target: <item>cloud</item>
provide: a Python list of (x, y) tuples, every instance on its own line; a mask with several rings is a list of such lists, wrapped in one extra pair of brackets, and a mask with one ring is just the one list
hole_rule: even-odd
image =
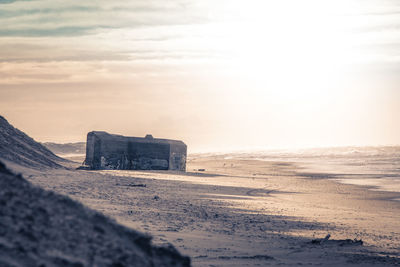
[(33, 0), (0, 0), (0, 4), (9, 4), (20, 1), (35, 1)]
[[(129, 60), (129, 56), (119, 51), (94, 50), (89, 47), (73, 48), (66, 46), (62, 46), (49, 42), (51, 44), (25, 43), (18, 41), (14, 43), (12, 42), (0, 44), (0, 63), (9, 62), (46, 62), (63, 61), (61, 62), (70, 61), (80, 62), (101, 61), (125, 61)], [(16, 51), (20, 51), (17, 54)]]
[[(207, 61), (219, 62), (226, 59), (225, 65), (227, 72), (233, 65), (229, 63), (239, 58), (237, 65), (247, 65), (246, 69), (266, 67), (277, 69), (282, 62), (287, 62), (294, 69), (298, 67), (304, 51), (311, 51), (313, 55), (320, 53), (320, 61), (329, 61), (329, 53), (339, 50), (348, 51), (349, 55), (337, 52), (335, 59), (348, 59), (352, 55), (360, 55), (352, 52), (374, 44), (374, 49), (379, 51), (371, 58), (375, 61), (390, 57), (396, 53), (396, 49), (386, 50), (371, 42), (390, 38), (394, 44), (400, 43), (399, 31), (388, 37), (385, 32), (366, 31), (365, 27), (372, 29), (379, 26), (389, 30), (397, 20), (395, 15), (379, 16), (371, 24), (361, 16), (370, 9), (362, 10), (360, 18), (344, 15), (335, 21), (339, 23), (339, 27), (328, 20), (327, 26), (334, 28), (332, 36), (330, 29), (323, 26), (319, 28), (312, 22), (310, 27), (300, 27), (308, 24), (296, 23), (300, 26), (293, 31), (294, 25), (278, 16), (265, 16), (269, 18), (257, 24), (247, 26), (239, 21), (231, 25), (227, 22), (220, 23), (224, 14), (222, 1), (206, 1), (199, 3), (184, 0), (112, 1), (100, 0), (85, 2), (54, 0), (38, 0), (34, 1), (14, 1), (0, 7), (0, 62), (18, 63), (29, 62), (77, 62), (103, 64), (107, 62), (147, 62), (149, 73), (157, 73), (151, 68), (159, 64), (169, 65), (180, 64), (205, 66)], [(342, 30), (342, 26), (345, 30), (364, 29), (351, 34), (351, 38), (341, 34), (335, 35), (335, 30)], [(390, 12), (389, 7), (378, 12)], [(262, 58), (266, 64), (257, 64)], [(346, 43), (342, 42), (343, 36), (347, 38)], [(299, 37), (302, 32), (309, 35)], [(220, 6), (214, 9), (215, 4)]]
[(63, 26), (65, 27), (57, 27), (49, 29), (44, 29), (32, 28), (28, 27), (21, 29), (0, 29), (0, 36), (21, 36), (29, 37), (52, 36), (56, 37), (59, 36), (76, 36), (88, 34), (94, 29), (91, 27)]
[(114, 1), (111, 3), (107, 1), (100, 1), (85, 3), (59, 1), (39, 0), (37, 1), (32, 1), (28, 4), (20, 4), (16, 1), (11, 2), (5, 1), (10, 4), (0, 7), (0, 23), (2, 27), (0, 32), (0, 36), (59, 36), (86, 35), (100, 29), (111, 28), (109, 29), (148, 27), (152, 27), (166, 25), (182, 25), (207, 23), (208, 13), (203, 8), (193, 7), (181, 3), (181, 1), (173, 1), (167, 2), (158, 0), (146, 1), (146, 4), (140, 1)]

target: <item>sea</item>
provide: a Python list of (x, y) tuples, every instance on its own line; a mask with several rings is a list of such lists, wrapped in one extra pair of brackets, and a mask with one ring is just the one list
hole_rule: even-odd
[(226, 154), (226, 158), (247, 159), (265, 161), (278, 161), (294, 163), (301, 168), (302, 173), (318, 174), (322, 177), (336, 180), (342, 183), (367, 186), (372, 190), (400, 192), (400, 146), (380, 146), (376, 147), (346, 147), (282, 150), (251, 151)]

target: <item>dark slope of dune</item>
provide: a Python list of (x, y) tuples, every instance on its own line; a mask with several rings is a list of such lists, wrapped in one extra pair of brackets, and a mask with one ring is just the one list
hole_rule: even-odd
[(190, 259), (182, 256), (172, 247), (156, 247), (151, 245), (150, 237), (119, 225), (110, 219), (101, 214), (91, 210), (65, 196), (33, 186), (21, 176), (16, 176), (7, 170), (0, 161), (0, 266), (136, 266), (190, 266)]
[(0, 159), (8, 160), (16, 164), (32, 168), (41, 168), (45, 167), (58, 168), (62, 167), (61, 164), (65, 160), (57, 156), (41, 144), (37, 142), (23, 132), (15, 128), (10, 124), (7, 121), (4, 117), (0, 116)]

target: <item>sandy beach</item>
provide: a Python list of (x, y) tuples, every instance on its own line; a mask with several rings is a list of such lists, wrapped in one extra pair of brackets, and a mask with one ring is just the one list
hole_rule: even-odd
[(195, 0), (103, 1), (0, 0), (0, 267), (41, 267), (64, 266), (85, 267), (258, 266), (400, 266), (400, 1), (359, 0), (331, 1)]
[[(172, 243), (181, 253), (191, 257), (193, 266), (291, 266), (295, 265), (346, 266), (376, 266), (400, 264), (400, 210), (399, 193), (372, 190), (368, 187), (340, 183), (326, 174), (309, 172), (294, 162), (230, 159), (225, 156), (200, 154), (189, 157), (187, 172), (145, 171), (123, 171), (105, 170), (101, 171), (63, 170), (36, 171), (19, 169), (34, 184), (67, 195), (129, 227), (151, 234), (155, 244)], [(329, 234), (330, 239), (319, 242)]]

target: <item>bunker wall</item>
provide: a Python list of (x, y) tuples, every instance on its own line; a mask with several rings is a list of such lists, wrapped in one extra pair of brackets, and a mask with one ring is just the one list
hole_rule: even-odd
[(169, 169), (171, 170), (186, 171), (186, 165), (187, 149), (186, 145), (182, 144), (170, 144), (169, 166), (170, 164)]

